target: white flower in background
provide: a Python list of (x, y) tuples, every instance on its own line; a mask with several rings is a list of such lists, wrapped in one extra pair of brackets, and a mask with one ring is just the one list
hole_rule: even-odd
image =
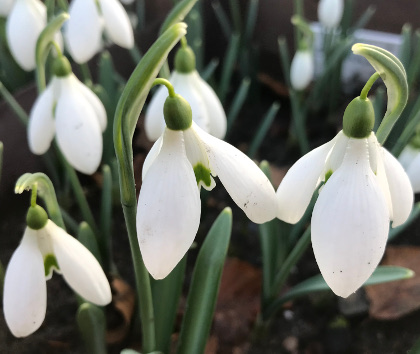
[(349, 138), (341, 131), (333, 140), (313, 150), (298, 160), (286, 174), (277, 191), (279, 203), (278, 217), (286, 222), (295, 223), (303, 216), (314, 192), (321, 182), (325, 181), (313, 210), (311, 231), (314, 254), (322, 274), (330, 288), (339, 296), (346, 297), (362, 286), (372, 273), (381, 259), (386, 245), (390, 219), (393, 227), (399, 226), (407, 220), (413, 206), (413, 193), (410, 182), (401, 165), (387, 150), (380, 146), (373, 131), (367, 138)]
[(343, 0), (320, 0), (318, 6), (318, 18), (322, 25), (327, 28), (336, 28), (340, 24), (343, 14), (344, 8), (344, 4)]
[[(40, 34), (46, 25), (47, 17), (45, 4), (38, 0), (16, 0), (12, 9), (7, 19), (6, 26), (6, 36), (9, 48), (15, 60), (24, 70), (29, 71), (33, 70), (36, 66), (35, 57), (36, 43)], [(62, 45), (62, 38), (60, 33), (57, 33), (55, 39), (60, 46)]]
[(104, 306), (111, 302), (112, 297), (110, 287), (104, 272), (96, 259), (81, 243), (50, 220), (47, 220), (44, 226), (38, 229), (26, 228), (22, 241), (12, 256), (5, 274), (3, 306), (6, 322), (13, 335), (17, 337), (25, 337), (37, 330), (41, 325), (45, 317), (47, 297), (46, 288), (46, 281), (52, 277), (53, 270), (63, 275), (65, 280), (71, 288), (86, 300), (100, 306)]
[(73, 0), (70, 5), (69, 13), (70, 17), (65, 27), (65, 38), (67, 47), (73, 59), (78, 63), (84, 63), (91, 59), (101, 48), (102, 36), (103, 30), (111, 41), (119, 46), (129, 49), (133, 47), (134, 43), (134, 39), (133, 30), (128, 16), (124, 8), (118, 0)]
[(96, 171), (101, 161), (103, 145), (102, 132), (106, 129), (107, 121), (105, 108), (99, 98), (73, 74), (66, 58), (62, 57), (56, 60), (65, 60), (68, 66), (63, 74), (59, 76), (53, 76), (45, 91), (38, 97), (31, 111), (28, 129), (28, 140), (30, 149), (34, 154), (43, 155), (49, 148), (54, 137), (56, 137), (59, 148), (69, 163), (77, 170), (86, 174), (91, 174)]
[[(175, 62), (175, 68), (169, 80), (173, 86), (176, 92), (186, 99), (189, 103), (191, 107), (193, 116), (192, 117), (193, 121), (201, 128), (212, 135), (220, 139), (224, 138), (226, 133), (227, 123), (226, 115), (222, 105), (216, 94), (209, 84), (201, 78), (195, 67), (195, 57), (193, 52), (190, 47), (179, 49), (176, 55)], [(163, 113), (163, 106), (168, 94), (166, 89), (163, 85), (156, 92), (147, 108), (145, 115), (145, 131), (149, 140), (156, 141), (162, 134), (166, 126)]]
[(412, 185), (414, 193), (420, 193), (420, 149), (413, 146), (409, 144), (403, 150), (398, 158), (399, 161), (406, 171)]
[[(189, 107), (189, 119), (183, 127), (174, 128), (169, 122), (162, 135), (155, 143), (149, 153), (143, 166), (142, 177), (143, 181), (138, 201), (137, 216), (137, 234), (141, 252), (147, 269), (155, 279), (165, 278), (183, 257), (193, 242), (199, 226), (201, 210), (200, 195), (199, 190), (201, 186), (210, 191), (216, 184), (212, 176), (217, 176), (235, 202), (253, 222), (262, 223), (269, 221), (276, 216), (277, 204), (275, 192), (269, 180), (254, 162), (233, 146), (206, 133), (194, 123), (191, 124), (191, 110)], [(167, 110), (164, 118), (168, 121)], [(184, 107), (188, 103), (182, 99)], [(178, 94), (176, 99), (182, 98)]]
[(16, 0), (1, 0), (0, 3), (0, 17), (7, 17), (11, 10), (15, 1)]
[(299, 91), (303, 90), (310, 84), (313, 79), (314, 75), (314, 63), (313, 52), (310, 50), (298, 50), (295, 54), (291, 64), (291, 68), (290, 77), (291, 85), (294, 89)]

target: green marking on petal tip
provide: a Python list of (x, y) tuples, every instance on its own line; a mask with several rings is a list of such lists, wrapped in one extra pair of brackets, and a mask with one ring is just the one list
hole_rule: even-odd
[(325, 180), (324, 184), (326, 183), (333, 173), (333, 172), (331, 169), (327, 171), (325, 175)]
[(196, 177), (197, 184), (198, 186), (201, 180), (203, 182), (205, 186), (209, 187), (211, 185), (211, 181), (210, 170), (200, 163), (196, 164), (193, 169)]
[(57, 261), (54, 255), (52, 254), (47, 254), (44, 258), (44, 265), (45, 273), (45, 277), (49, 277), (54, 269), (58, 270), (60, 269), (58, 265)]

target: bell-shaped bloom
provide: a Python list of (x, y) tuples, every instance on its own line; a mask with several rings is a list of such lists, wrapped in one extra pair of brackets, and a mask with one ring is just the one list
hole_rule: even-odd
[(293, 165), (284, 178), (277, 191), (279, 204), (278, 217), (286, 222), (295, 223), (302, 217), (316, 188), (324, 181), (313, 211), (311, 229), (313, 250), (322, 275), (329, 286), (339, 296), (346, 297), (358, 289), (370, 276), (380, 261), (386, 245), (390, 220), (393, 227), (399, 226), (407, 220), (413, 206), (413, 191), (408, 177), (400, 163), (387, 150), (380, 146), (374, 133), (363, 139), (349, 138), (341, 131), (333, 140), (306, 154)]
[(335, 28), (340, 24), (343, 14), (344, 8), (344, 4), (343, 0), (320, 0), (318, 6), (318, 18), (323, 26), (330, 29)]
[(14, 4), (15, 0), (3, 0), (1, 1), (0, 2), (0, 17), (7, 17), (9, 14)]
[(69, 163), (77, 170), (86, 174), (91, 174), (96, 171), (101, 161), (103, 146), (102, 132), (105, 130), (107, 122), (105, 109), (101, 101), (91, 90), (78, 80), (74, 74), (61, 77), (54, 76), (43, 93), (37, 99), (31, 111), (28, 129), (28, 140), (30, 149), (34, 154), (43, 155), (49, 148), (54, 137), (56, 137), (59, 148)]
[(78, 241), (48, 219), (45, 226), (37, 231), (27, 226), (22, 240), (11, 259), (5, 275), (3, 305), (6, 322), (13, 335), (17, 337), (25, 337), (37, 330), (41, 325), (45, 317), (47, 300), (46, 281), (52, 277), (53, 270), (61, 274), (72, 289), (86, 300), (100, 306), (104, 306), (111, 302), (112, 297), (110, 287), (106, 277), (100, 265), (94, 256)]
[(101, 48), (102, 38), (102, 33), (105, 32), (106, 36), (114, 43), (121, 47), (129, 49), (133, 47), (134, 43), (134, 39), (133, 30), (128, 16), (124, 8), (118, 0), (73, 0), (70, 5), (69, 13), (70, 17), (65, 26), (65, 38), (67, 47), (73, 59), (78, 63), (84, 63), (91, 59)]
[(213, 177), (217, 175), (234, 201), (254, 223), (264, 223), (276, 217), (277, 204), (275, 192), (270, 182), (256, 164), (243, 153), (229, 144), (210, 135), (193, 123), (189, 129), (176, 131), (166, 128), (163, 134), (154, 144), (145, 161), (142, 174), (143, 182), (138, 201), (137, 216), (137, 235), (144, 262), (151, 275), (156, 279), (165, 278), (183, 257), (193, 242), (199, 226), (201, 210), (199, 187), (211, 190), (215, 185)]
[[(217, 138), (222, 139), (225, 137), (227, 125), (226, 115), (219, 99), (214, 91), (208, 83), (200, 77), (199, 73), (195, 70), (188, 73), (182, 73), (174, 70), (169, 80), (173, 86), (176, 92), (186, 99), (191, 105), (193, 121), (201, 128)], [(167, 91), (165, 87), (161, 85), (156, 92), (147, 108), (145, 115), (145, 131), (149, 140), (156, 141), (162, 134), (166, 126), (163, 113), (164, 102), (167, 97)]]
[(412, 185), (414, 193), (420, 193), (420, 149), (412, 146), (408, 144), (401, 153), (398, 159), (399, 161), (406, 171)]
[(293, 89), (300, 91), (305, 89), (310, 83), (313, 79), (314, 73), (314, 63), (313, 52), (310, 50), (298, 50), (295, 54), (291, 64), (290, 79)]

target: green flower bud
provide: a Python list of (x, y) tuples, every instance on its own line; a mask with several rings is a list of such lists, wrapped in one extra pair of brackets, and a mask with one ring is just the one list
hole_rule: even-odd
[(48, 220), (48, 216), (46, 212), (43, 208), (38, 205), (34, 205), (36, 206), (31, 206), (28, 210), (26, 220), (28, 227), (34, 230), (38, 230), (43, 228), (46, 224)]
[(71, 65), (68, 59), (64, 56), (59, 56), (54, 60), (53, 65), (53, 74), (58, 77), (65, 77), (69, 75), (72, 71)]
[(189, 73), (195, 70), (196, 68), (196, 62), (195, 55), (191, 47), (187, 46), (185, 47), (181, 47), (177, 52), (175, 58), (175, 70), (180, 73), (185, 73), (183, 74)]
[(189, 104), (183, 97), (178, 94), (173, 95), (175, 96), (168, 96), (164, 104), (164, 116), (167, 127), (172, 130), (185, 130), (191, 127), (192, 121), (192, 112), (191, 108)]
[(374, 126), (375, 118), (373, 106), (371, 102), (368, 98), (362, 100), (360, 97), (356, 97), (356, 98), (352, 100), (345, 110), (343, 120), (343, 131), (345, 135), (351, 138), (360, 138), (358, 139), (366, 138), (370, 135)]

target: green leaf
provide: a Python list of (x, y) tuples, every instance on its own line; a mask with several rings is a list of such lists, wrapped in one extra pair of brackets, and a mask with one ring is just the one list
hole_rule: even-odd
[(388, 98), (387, 110), (381, 124), (378, 129), (376, 135), (379, 142), (383, 145), (392, 129), (402, 112), (407, 102), (408, 96), (408, 88), (406, 72), (401, 62), (391, 53), (381, 48), (372, 45), (357, 43), (352, 48), (354, 54), (360, 55), (366, 58), (374, 68), (380, 75), (386, 85)]
[(85, 302), (81, 305), (78, 310), (77, 315), (77, 321), (79, 329), (85, 344), (86, 352), (92, 354), (102, 354), (107, 352), (106, 348), (105, 333), (106, 327), (106, 323), (105, 316), (102, 309), (90, 303)]
[(78, 240), (92, 253), (101, 265), (103, 267), (102, 259), (101, 255), (95, 235), (88, 223), (84, 221), (80, 223), (77, 236)]
[(45, 89), (46, 85), (45, 76), (45, 63), (47, 59), (55, 35), (60, 29), (64, 22), (69, 19), (69, 14), (65, 13), (61, 13), (61, 14), (52, 19), (44, 29), (38, 38), (36, 46), (36, 69), (38, 89), (41, 93)]
[(161, 27), (160, 32), (161, 35), (163, 33), (175, 24), (179, 22), (183, 21), (186, 16), (195, 4), (197, 0), (183, 0), (176, 5), (167, 16), (164, 22)]
[(186, 309), (179, 338), (177, 352), (179, 354), (195, 354), (204, 353), (205, 346), (211, 325), (216, 302), (224, 264), (230, 239), (232, 224), (232, 213), (230, 208), (225, 208), (218, 217), (209, 231), (198, 255), (192, 278), (191, 286), (188, 296)]

